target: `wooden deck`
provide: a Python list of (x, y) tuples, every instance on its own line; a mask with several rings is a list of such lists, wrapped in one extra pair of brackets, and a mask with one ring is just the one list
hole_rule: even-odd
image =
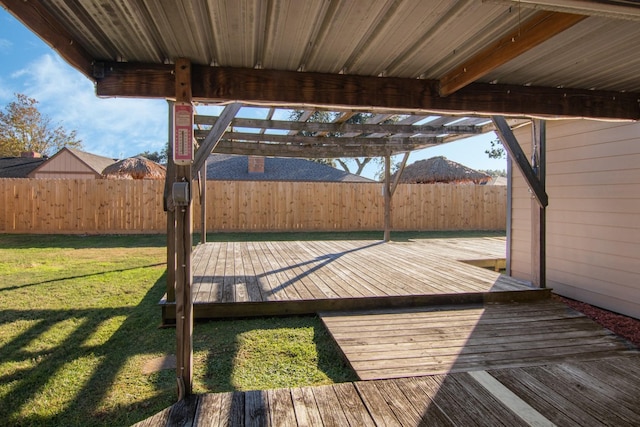
[(498, 303), (468, 306), (433, 307), (340, 313), (321, 313), (321, 318), (359, 378), (363, 380), (396, 378), (478, 370), (543, 365), (571, 360), (591, 360), (627, 352), (629, 348), (624, 341), (580, 313), (551, 300), (522, 303)]
[(194, 395), (139, 423), (138, 426), (265, 426), (401, 426), (640, 425), (640, 354), (637, 349), (578, 313), (548, 298), (549, 290), (536, 290), (496, 272), (470, 264), (495, 266), (503, 257), (504, 239), (433, 239), (383, 244), (369, 241), (262, 242), (216, 243), (199, 246), (194, 255), (194, 310), (203, 317), (234, 316), (318, 312), (361, 381), (314, 387)]
[(596, 426), (600, 425), (631, 426), (640, 425), (640, 355), (632, 354), (589, 361), (569, 361), (541, 366), (464, 372), (420, 377), (356, 382), (315, 387), (209, 394), (192, 396), (137, 424), (137, 426), (339, 426), (531, 426)]
[[(287, 241), (207, 243), (196, 248), (193, 255), (193, 297), (195, 318), (234, 317), (264, 315), (310, 314), (325, 310), (348, 310), (450, 303), (468, 303), (529, 297), (540, 290), (533, 290), (525, 283), (472, 264), (497, 265), (504, 261), (505, 238), (464, 238), (460, 239), (420, 239), (413, 241), (383, 243), (378, 241)], [(163, 319), (175, 319), (175, 306), (162, 299)], [(514, 291), (523, 292), (515, 296)]]

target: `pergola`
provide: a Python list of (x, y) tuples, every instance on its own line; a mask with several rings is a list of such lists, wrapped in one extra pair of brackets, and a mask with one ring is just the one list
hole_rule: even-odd
[[(212, 149), (223, 152), (289, 155), (304, 157), (386, 156), (441, 142), (441, 128), (399, 123), (393, 129), (374, 120), (355, 128), (343, 123), (247, 123), (234, 118), (241, 103), (305, 109), (324, 108), (343, 112), (370, 111), (379, 114), (489, 116), (516, 166), (521, 170), (537, 202), (532, 207), (536, 283), (544, 286), (544, 208), (548, 201), (544, 188), (545, 119), (565, 117), (634, 120), (640, 119), (640, 54), (640, 8), (636, 2), (573, 0), (444, 0), (429, 2), (418, 0), (394, 1), (388, 0), (234, 1), (192, 0), (180, 2), (145, 0), (126, 2), (42, 0), (0, 0), (11, 13), (35, 32), (73, 66), (95, 83), (97, 96), (152, 97), (190, 104), (194, 101), (229, 103), (218, 119), (198, 118), (196, 124), (212, 123), (201, 143), (192, 165), (180, 165), (166, 175), (176, 182), (190, 183)], [(181, 398), (191, 392), (191, 348), (192, 318), (190, 293), (191, 277), (191, 204), (188, 196), (183, 206), (169, 207), (168, 226), (170, 249), (168, 255), (169, 281), (175, 281), (178, 348), (178, 375)], [(527, 160), (504, 116), (534, 118), (535, 130), (534, 165)], [(292, 134), (281, 138), (258, 132), (258, 136), (226, 132), (230, 125), (272, 129), (286, 127)], [(471, 118), (448, 129), (447, 135), (476, 133), (478, 127)], [(301, 137), (292, 133), (313, 128), (315, 132), (342, 133), (344, 137)], [(173, 200), (167, 185), (167, 200)]]

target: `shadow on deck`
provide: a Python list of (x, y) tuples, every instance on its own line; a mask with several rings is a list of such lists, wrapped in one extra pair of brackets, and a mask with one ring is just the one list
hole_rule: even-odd
[[(199, 245), (193, 255), (194, 275), (192, 292), (195, 319), (258, 316), (313, 314), (321, 311), (375, 309), (447, 304), (466, 304), (490, 302), (523, 301), (549, 297), (549, 290), (532, 289), (529, 284), (492, 271), (504, 265), (504, 240), (493, 238), (466, 238), (462, 239), (435, 239), (388, 243), (365, 241), (222, 242)], [(160, 301), (164, 323), (175, 322), (175, 303), (166, 301), (166, 296)]]

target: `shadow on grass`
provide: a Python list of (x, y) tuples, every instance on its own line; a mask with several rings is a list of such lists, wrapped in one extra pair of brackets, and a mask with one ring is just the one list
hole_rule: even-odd
[[(0, 417), (7, 426), (110, 426), (129, 425), (152, 416), (174, 403), (176, 399), (175, 370), (171, 369), (153, 373), (145, 377), (140, 371), (141, 366), (131, 366), (132, 358), (146, 355), (175, 354), (176, 343), (175, 329), (159, 329), (160, 311), (157, 305), (166, 288), (166, 272), (155, 283), (136, 306), (108, 308), (48, 310), (5, 310), (0, 313), (0, 324), (28, 324), (23, 331), (0, 344), (0, 358), (3, 364), (13, 365), (10, 373), (0, 376), (0, 404)], [(242, 334), (258, 330), (312, 328), (311, 336), (317, 353), (315, 368), (333, 382), (353, 381), (355, 377), (340, 356), (337, 347), (318, 317), (261, 318), (197, 323), (194, 329), (194, 351), (204, 353), (204, 360), (196, 362), (196, 379), (207, 392), (235, 391), (241, 388), (234, 380), (234, 370), (242, 356), (240, 342)], [(45, 335), (64, 322), (73, 322), (74, 329), (52, 346), (34, 350), (33, 343), (39, 343)], [(105, 323), (121, 317), (123, 321), (112, 334), (97, 344), (91, 344), (93, 336)], [(36, 402), (41, 406), (44, 399), (51, 399), (51, 413), (41, 410), (35, 416), (27, 410)], [(92, 369), (76, 370), (76, 364), (85, 359), (96, 360)], [(135, 382), (146, 383), (145, 395), (153, 395), (147, 398), (136, 395)], [(289, 372), (283, 372), (284, 386), (291, 386)], [(116, 389), (122, 382), (126, 383), (126, 390)], [(271, 380), (274, 372), (266, 371), (266, 377)], [(296, 356), (284, 353), (283, 358)], [(275, 388), (270, 385), (261, 388)]]
[[(10, 425), (46, 426), (127, 425), (156, 412), (172, 403), (175, 399), (174, 375), (156, 384), (157, 394), (151, 399), (139, 402), (132, 396), (135, 402), (108, 412), (101, 412), (100, 407), (110, 398), (109, 394), (119, 374), (132, 357), (142, 354), (172, 352), (175, 346), (174, 331), (157, 328), (159, 317), (157, 303), (164, 291), (167, 277), (163, 274), (136, 307), (54, 310), (4, 310), (0, 316), (1, 323), (28, 321), (34, 322), (27, 330), (4, 343), (0, 348), (0, 359), (5, 363), (23, 364), (28, 366), (0, 379), (0, 387), (10, 389), (0, 399), (0, 418)], [(83, 358), (99, 359), (97, 365), (86, 379), (83, 375), (64, 377), (69, 383), (69, 402), (65, 404), (55, 403), (64, 409), (49, 416), (28, 416), (20, 415), (21, 410), (36, 401), (43, 399), (58, 400), (60, 396), (51, 396), (50, 384), (59, 380), (62, 370), (73, 370), (73, 365)], [(73, 320), (78, 326), (57, 345), (43, 350), (29, 351), (27, 346), (59, 323)], [(86, 344), (103, 323), (122, 315), (125, 319), (105, 343), (95, 345)]]
[(132, 267), (123, 269), (119, 269), (107, 271), (93, 273), (81, 275), (65, 277), (53, 279), (32, 283), (11, 286), (0, 288), (0, 292), (4, 292), (18, 289), (22, 288), (35, 286), (69, 280), (88, 278), (102, 275), (112, 273), (120, 273), (128, 271), (137, 270), (142, 268), (157, 267), (167, 264), (165, 263), (156, 263), (152, 264)]

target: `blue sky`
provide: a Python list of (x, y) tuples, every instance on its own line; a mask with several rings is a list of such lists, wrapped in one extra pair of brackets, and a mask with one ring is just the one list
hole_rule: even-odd
[[(54, 124), (61, 124), (68, 130), (75, 129), (83, 143), (85, 151), (115, 158), (132, 156), (144, 151), (159, 151), (167, 142), (167, 102), (162, 100), (116, 98), (97, 98), (91, 81), (70, 66), (34, 34), (0, 7), (0, 109), (14, 99), (14, 93), (22, 93), (39, 101), (39, 110), (51, 118)], [(414, 152), (410, 155), (409, 164), (419, 160), (441, 155), (475, 169), (506, 169), (506, 161), (489, 159), (484, 151), (489, 148), (489, 141), (496, 139), (492, 133)], [(246, 117), (264, 116), (259, 110), (253, 111), (243, 108), (238, 115)], [(373, 178), (379, 166), (369, 166), (363, 175)]]

